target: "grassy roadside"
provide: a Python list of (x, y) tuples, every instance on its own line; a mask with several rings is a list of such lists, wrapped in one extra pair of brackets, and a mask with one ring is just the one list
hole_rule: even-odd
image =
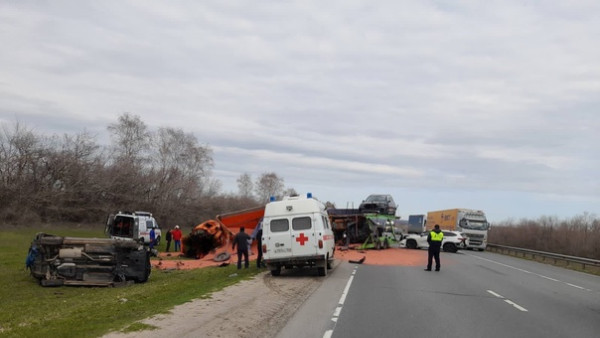
[[(23, 228), (19, 229), (0, 229), (0, 296), (2, 312), (0, 310), (0, 337), (97, 337), (114, 330), (145, 328), (134, 322), (158, 313), (166, 313), (174, 306), (198, 298), (210, 297), (210, 293), (236, 283), (241, 280), (250, 278), (261, 271), (252, 269), (238, 271), (234, 265), (185, 271), (181, 270), (173, 271), (153, 270), (147, 283), (118, 288), (64, 287), (52, 288), (41, 287), (25, 268), (25, 260), (30, 243), (39, 229)], [(85, 237), (104, 237), (102, 231), (90, 229), (78, 229), (54, 228), (43, 232), (62, 236)]]

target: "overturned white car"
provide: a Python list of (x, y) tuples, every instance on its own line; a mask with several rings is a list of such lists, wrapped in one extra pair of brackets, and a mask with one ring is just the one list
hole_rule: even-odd
[(42, 286), (80, 285), (87, 286), (113, 286), (147, 281), (151, 271), (150, 252), (146, 246), (134, 240), (120, 239), (63, 237), (42, 233), (38, 233), (32, 242), (26, 260), (26, 265), (34, 278), (38, 279)]

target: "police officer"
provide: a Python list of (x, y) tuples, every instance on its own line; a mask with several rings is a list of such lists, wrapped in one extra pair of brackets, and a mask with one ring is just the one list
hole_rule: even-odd
[(440, 271), (440, 253), (441, 245), (443, 238), (443, 233), (440, 229), (439, 225), (435, 224), (434, 228), (429, 234), (427, 240), (429, 244), (428, 253), (428, 262), (427, 267), (424, 271), (431, 271), (432, 265), (432, 258), (436, 259), (435, 260), (436, 266), (435, 271)]

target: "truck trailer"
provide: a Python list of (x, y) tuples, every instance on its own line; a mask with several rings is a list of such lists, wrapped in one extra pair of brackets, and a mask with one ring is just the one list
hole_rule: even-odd
[(490, 226), (483, 211), (479, 210), (455, 208), (445, 210), (431, 211), (427, 213), (426, 227), (429, 231), (437, 224), (442, 230), (459, 231), (465, 234), (468, 238), (467, 245), (467, 249), (477, 249), (481, 251), (485, 250), (487, 246), (488, 232)]

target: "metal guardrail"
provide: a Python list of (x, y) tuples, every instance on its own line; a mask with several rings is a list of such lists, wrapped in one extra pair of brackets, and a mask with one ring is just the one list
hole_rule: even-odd
[(578, 264), (584, 270), (588, 267), (594, 267), (594, 271), (600, 268), (600, 260), (598, 260), (580, 257), (565, 255), (547, 252), (507, 246), (488, 243), (487, 247), (495, 251), (505, 254), (510, 254), (510, 252), (514, 252), (516, 257), (519, 252), (525, 258), (529, 257), (535, 260), (541, 259), (544, 263), (547, 259), (552, 259), (554, 264), (557, 265), (559, 261), (564, 262), (568, 266), (574, 264)]

